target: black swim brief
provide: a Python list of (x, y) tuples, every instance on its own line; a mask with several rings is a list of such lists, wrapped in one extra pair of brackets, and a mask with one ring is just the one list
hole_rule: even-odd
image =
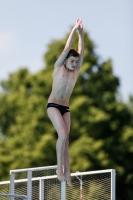
[(69, 107), (57, 104), (53, 103), (48, 103), (47, 108), (51, 107), (55, 107), (56, 108), (60, 111), (61, 115), (63, 115), (67, 112), (70, 112)]

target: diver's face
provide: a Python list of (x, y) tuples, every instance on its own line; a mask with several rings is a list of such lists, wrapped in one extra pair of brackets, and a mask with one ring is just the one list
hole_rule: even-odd
[(71, 56), (68, 58), (67, 57), (65, 64), (67, 69), (72, 70), (72, 71), (76, 69), (78, 63), (79, 57), (75, 57)]

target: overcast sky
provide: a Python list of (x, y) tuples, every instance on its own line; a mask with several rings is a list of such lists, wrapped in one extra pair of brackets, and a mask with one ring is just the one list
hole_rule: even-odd
[(66, 0), (3, 0), (0, 5), (0, 80), (7, 79), (10, 73), (12, 73), (23, 67), (27, 67), (31, 73), (35, 73), (44, 67), (43, 56), (47, 49), (47, 44), (51, 42), (52, 39), (60, 39), (64, 37), (66, 33), (70, 30), (70, 26), (74, 25), (77, 18), (82, 18), (83, 22), (84, 28), (88, 33), (90, 37), (96, 45), (96, 53), (104, 60), (111, 58), (113, 62), (113, 66), (114, 74), (120, 78), (121, 87), (120, 88), (121, 94), (124, 100), (128, 99), (129, 94), (133, 94), (133, 60), (132, 62), (133, 54), (133, 0)]

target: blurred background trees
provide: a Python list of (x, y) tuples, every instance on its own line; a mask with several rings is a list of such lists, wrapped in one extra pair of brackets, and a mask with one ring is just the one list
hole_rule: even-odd
[[(126, 200), (124, 199), (132, 200), (133, 192), (133, 168), (132, 164), (133, 150), (133, 97), (129, 97), (129, 102), (125, 103), (120, 99), (118, 90), (120, 83), (119, 78), (113, 74), (113, 69), (111, 60), (102, 61), (95, 52), (95, 46), (86, 32), (84, 32), (85, 48), (83, 65), (80, 71), (78, 80), (72, 96), (70, 100), (70, 106), (72, 119), (70, 137), (70, 156), (71, 172), (108, 169), (112, 168), (116, 169), (117, 187), (117, 199)], [(55, 148), (57, 136), (55, 131), (46, 113), (47, 100), (51, 90), (52, 76), (54, 62), (62, 51), (64, 47), (68, 34), (64, 38), (58, 41), (53, 41), (48, 45), (47, 50), (44, 56), (45, 66), (42, 70), (35, 74), (31, 74), (26, 68), (21, 69), (9, 76), (8, 80), (2, 81), (1, 84), (2, 90), (0, 94), (0, 180), (5, 180), (9, 179), (9, 170), (13, 169), (55, 165), (56, 163), (56, 152)], [(77, 49), (77, 42), (78, 38), (76, 34), (73, 43), (73, 47)]]

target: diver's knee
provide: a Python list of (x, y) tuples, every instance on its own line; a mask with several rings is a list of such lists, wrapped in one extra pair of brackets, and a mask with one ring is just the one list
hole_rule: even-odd
[(66, 142), (67, 138), (67, 134), (65, 130), (62, 130), (59, 135), (59, 139), (65, 142)]

